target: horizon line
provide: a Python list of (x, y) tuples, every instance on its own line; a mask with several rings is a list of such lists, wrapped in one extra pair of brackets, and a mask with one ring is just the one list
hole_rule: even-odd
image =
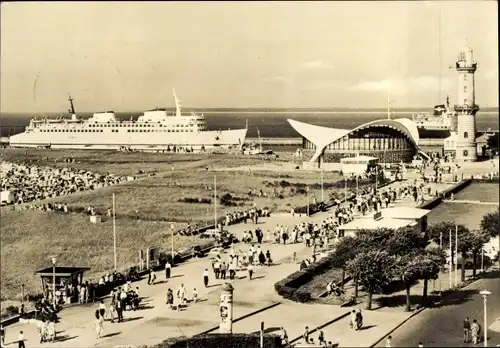
[[(250, 106), (246, 107), (209, 107), (205, 108), (197, 107), (183, 107), (182, 110), (203, 112), (222, 111), (226, 110), (231, 111), (294, 111), (313, 112), (336, 111), (346, 111), (350, 110), (355, 111), (376, 111), (387, 112), (387, 107), (255, 107)], [(145, 111), (150, 111), (156, 109), (126, 110), (120, 110), (106, 109), (104, 110), (87, 110), (77, 111), (76, 114), (81, 113), (113, 112), (118, 113), (141, 113)], [(5, 114), (66, 114), (67, 110), (65, 111), (0, 111), (0, 115)], [(421, 110), (433, 110), (434, 106), (416, 106), (414, 107), (406, 107), (392, 108), (390, 112)], [(500, 106), (484, 106), (478, 111), (500, 111)], [(158, 109), (175, 110), (175, 106), (163, 107), (158, 107)]]

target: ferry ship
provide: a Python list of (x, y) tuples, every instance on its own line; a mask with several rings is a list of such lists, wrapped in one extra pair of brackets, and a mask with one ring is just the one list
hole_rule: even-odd
[(158, 109), (146, 111), (136, 120), (124, 121), (118, 119), (113, 111), (94, 113), (92, 117), (88, 119), (77, 118), (74, 106), (73, 99), (69, 96), (71, 118), (56, 118), (32, 119), (24, 132), (10, 137), (8, 144), (12, 147), (65, 148), (84, 149), (104, 149), (170, 151), (185, 151), (204, 150), (210, 148), (241, 148), (244, 144), (248, 128), (233, 130), (208, 130), (204, 114), (197, 114), (193, 112), (189, 115), (183, 115), (181, 111), (181, 103), (173, 90), (176, 109), (174, 114), (168, 114), (165, 109)]
[(425, 113), (421, 113), (412, 115), (412, 118), (418, 128), (421, 128), (431, 130), (453, 130), (456, 126), (457, 116), (454, 110), (450, 106), (449, 100), (449, 96), (447, 96), (445, 104), (436, 105), (434, 108), (434, 112), (433, 115)]

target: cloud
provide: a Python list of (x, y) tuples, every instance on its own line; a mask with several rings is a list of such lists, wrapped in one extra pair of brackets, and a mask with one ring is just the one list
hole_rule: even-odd
[(332, 69), (335, 67), (329, 63), (325, 62), (324, 62), (321, 60), (317, 60), (315, 61), (310, 61), (302, 64), (302, 67), (308, 69)]
[[(375, 92), (380, 91), (389, 92), (392, 94), (403, 95), (403, 94), (424, 92), (433, 91), (439, 91), (440, 87), (440, 82), (438, 78), (427, 76), (423, 76), (419, 77), (411, 77), (404, 79), (388, 79), (376, 81), (363, 81), (347, 88), (349, 91), (373, 91)], [(452, 88), (453, 84), (449, 80), (443, 79), (441, 82), (441, 90), (446, 90)]]

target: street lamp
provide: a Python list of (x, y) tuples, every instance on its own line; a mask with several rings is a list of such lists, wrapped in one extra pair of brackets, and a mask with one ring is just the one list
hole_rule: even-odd
[(53, 305), (55, 309), (56, 307), (56, 282), (55, 271), (55, 267), (57, 262), (57, 258), (56, 256), (52, 256), (51, 259), (52, 263), (53, 277), (53, 295)]
[(479, 293), (483, 296), (484, 302), (483, 300), (484, 310), (484, 329), (483, 327), (484, 335), (484, 347), (488, 347), (487, 340), (487, 327), (488, 329), (487, 322), (487, 298), (491, 293), (490, 291), (484, 290)]
[(170, 225), (171, 231), (171, 257), (172, 267), (174, 264), (174, 229), (175, 227), (173, 223)]

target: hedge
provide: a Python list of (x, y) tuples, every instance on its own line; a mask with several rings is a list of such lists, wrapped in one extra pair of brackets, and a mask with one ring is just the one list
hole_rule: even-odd
[[(215, 333), (195, 336), (188, 338), (183, 337), (175, 338), (170, 338), (150, 348), (153, 348), (221, 348), (253, 348), (260, 347), (260, 334), (243, 334), (239, 333), (227, 334), (223, 334)], [(263, 347), (266, 348), (278, 348), (282, 347), (282, 339), (277, 335), (272, 335), (264, 334)]]
[(326, 208), (325, 203), (321, 202), (320, 203), (312, 204), (307, 205), (295, 208), (294, 212), (298, 214), (307, 214), (309, 210), (309, 215), (312, 215), (316, 213), (321, 211), (325, 211)]
[(299, 288), (311, 281), (316, 276), (324, 273), (328, 270), (332, 268), (333, 259), (333, 255), (331, 254), (314, 263), (305, 269), (294, 272), (285, 278), (275, 283), (274, 287), (276, 292), (281, 296), (287, 299), (290, 299), (297, 302), (308, 302), (311, 298), (311, 294), (304, 290), (300, 290)]

